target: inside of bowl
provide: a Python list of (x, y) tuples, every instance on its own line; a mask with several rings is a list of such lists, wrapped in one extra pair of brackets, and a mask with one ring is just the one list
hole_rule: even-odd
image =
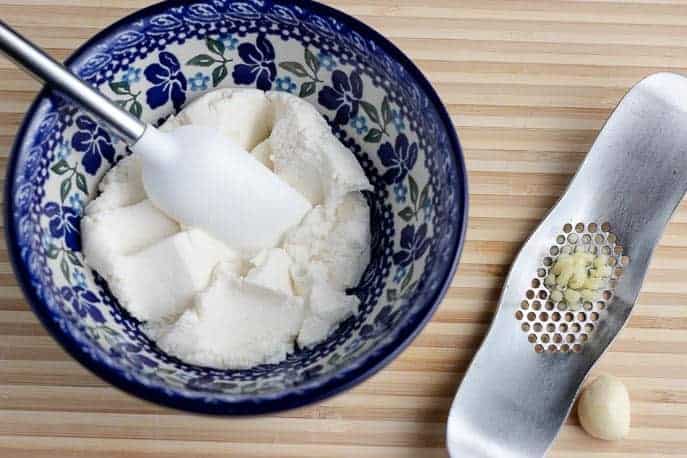
[(172, 395), (209, 403), (259, 397), (268, 398), (350, 381), (386, 358), (426, 320), (449, 278), (463, 225), (464, 191), (457, 149), (437, 101), (428, 97), (426, 83), (402, 64), (403, 59), (350, 25), (306, 8), (267, 2), (261, 5), (239, 2), (173, 3), (119, 24), (112, 33), (102, 35), (78, 54), (71, 64), (81, 76), (133, 115), (156, 124), (203, 93), (220, 87), (245, 87), (292, 92), (314, 104), (330, 124), (334, 133), (359, 161), (375, 189), (365, 195), (371, 207), (372, 260), (355, 292), (362, 301), (357, 314), (340, 325), (323, 344), (291, 354), (284, 362), (245, 370), (225, 371), (188, 365), (159, 351), (142, 331), (139, 323), (120, 308), (102, 280), (88, 268), (80, 251), (79, 219), (85, 204), (94, 197), (102, 175), (127, 153), (126, 145), (90, 115), (49, 94), (32, 116), (21, 144), (12, 187), (12, 214), (20, 267), (36, 299), (34, 306), (44, 321), (51, 322), (62, 343), (111, 375)]

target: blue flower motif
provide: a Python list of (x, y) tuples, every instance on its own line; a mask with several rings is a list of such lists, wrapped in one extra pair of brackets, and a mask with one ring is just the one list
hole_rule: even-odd
[(129, 67), (122, 77), (122, 81), (126, 82), (130, 84), (136, 83), (140, 81), (142, 69), (134, 67)]
[(93, 321), (100, 323), (104, 323), (105, 319), (97, 305), (100, 301), (98, 297), (92, 292), (80, 286), (71, 287), (65, 286), (60, 289), (60, 294), (65, 302), (71, 303), (73, 309), (82, 319), (89, 315)]
[(351, 119), (351, 126), (355, 129), (358, 134), (362, 134), (368, 131), (369, 130), (367, 125), (366, 118), (363, 116), (359, 115), (352, 118)]
[(57, 161), (62, 160), (67, 158), (71, 150), (70, 147), (69, 142), (65, 140), (62, 140), (57, 146), (55, 150), (55, 158)]
[(83, 199), (81, 195), (77, 193), (76, 193), (69, 196), (68, 201), (71, 207), (80, 215), (81, 215), (83, 208), (84, 203)]
[(199, 72), (189, 79), (190, 87), (191, 91), (202, 91), (207, 90), (210, 77)]
[(399, 182), (393, 186), (393, 189), (397, 203), (404, 203), (407, 195), (407, 188), (403, 182)]
[(404, 279), (408, 271), (407, 266), (398, 266), (393, 278), (393, 281), (398, 284), (399, 283)]
[(225, 48), (229, 50), (233, 50), (236, 49), (239, 43), (239, 39), (234, 37), (231, 33), (221, 38), (221, 42), (224, 44)]
[(86, 115), (81, 115), (76, 120), (76, 125), (80, 130), (72, 136), (71, 146), (77, 151), (84, 153), (83, 157), (81, 162), (86, 172), (92, 175), (96, 174), (102, 162), (103, 157), (111, 163), (114, 163), (115, 152), (112, 143), (110, 135), (106, 129), (100, 126), (92, 119)]
[(394, 110), (393, 109), (391, 113), (392, 117), (392, 122), (399, 133), (403, 131), (405, 128), (405, 126), (402, 114), (398, 111)]
[(159, 64), (155, 63), (147, 67), (144, 72), (146, 79), (154, 85), (154, 86), (146, 91), (146, 99), (149, 106), (153, 109), (162, 106), (169, 101), (171, 97), (175, 110), (179, 110), (186, 100), (187, 81), (184, 75), (181, 71), (181, 67), (177, 58), (169, 52), (164, 51), (159, 54)]
[(139, 354), (143, 349), (141, 346), (127, 342), (119, 342), (109, 349), (110, 356), (117, 359), (122, 359), (127, 362), (138, 370), (142, 370), (146, 367), (152, 368), (157, 367), (158, 364), (153, 360), (144, 355)]
[(423, 224), (416, 230), (414, 225), (406, 226), (401, 232), (401, 238), (400, 245), (402, 249), (398, 252), (394, 253), (393, 260), (395, 264), (403, 266), (408, 266), (414, 261), (422, 257), (428, 249), (430, 242), (427, 238), (427, 225)]
[(232, 74), (235, 84), (250, 85), (256, 82), (256, 87), (264, 91), (270, 90), (277, 74), (277, 68), (274, 62), (275, 56), (274, 47), (264, 34), (259, 34), (256, 40), (256, 44), (248, 43), (244, 43), (238, 46), (238, 52), (240, 57), (244, 63), (235, 65)]
[(297, 85), (293, 82), (289, 76), (285, 76), (282, 78), (277, 78), (275, 82), (277, 87), (276, 86), (276, 90), (286, 92), (293, 93), (297, 89)]
[(344, 125), (348, 123), (351, 117), (357, 116), (359, 105), (359, 101), (363, 94), (363, 83), (360, 74), (358, 70), (353, 71), (349, 77), (342, 70), (335, 70), (332, 74), (332, 86), (324, 86), (318, 95), (318, 102), (322, 105), (331, 110), (336, 110), (336, 115), (333, 123), (340, 125)]
[(336, 63), (334, 57), (328, 53), (320, 52), (317, 56), (318, 59), (320, 63), (321, 67), (329, 71), (331, 71), (336, 67)]
[(388, 169), (382, 177), (388, 185), (400, 182), (405, 178), (408, 173), (414, 166), (416, 162), (418, 154), (418, 147), (416, 142), (409, 146), (408, 140), (405, 134), (400, 134), (396, 139), (394, 148), (388, 141), (379, 147), (378, 155), (383, 165)]
[(74, 269), (72, 275), (74, 282), (78, 287), (86, 289), (86, 280), (85, 275), (82, 271), (78, 269)]
[(80, 216), (78, 211), (71, 207), (61, 206), (54, 202), (48, 202), (44, 207), (43, 212), (49, 219), (49, 225), (50, 235), (54, 238), (59, 239), (64, 237), (66, 246), (73, 251), (79, 251), (81, 248), (81, 243), (79, 231), (80, 225)]

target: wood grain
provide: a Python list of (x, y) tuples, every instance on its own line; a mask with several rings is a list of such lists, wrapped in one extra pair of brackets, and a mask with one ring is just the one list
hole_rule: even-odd
[[(187, 456), (306, 457), (443, 457), (445, 419), (455, 388), (488, 327), (505, 273), (520, 245), (565, 187), (613, 106), (635, 81), (658, 70), (687, 71), (687, 0), (502, 1), (498, 0), (334, 0), (327, 2), (363, 20), (391, 39), (421, 67), (440, 93), (459, 132), (467, 160), (471, 194), (471, 214), (466, 246), (458, 273), (438, 313), (417, 340), (390, 367), (349, 392), (313, 406), (266, 417), (232, 420), (188, 415), (140, 401), (108, 386), (68, 357), (42, 329), (24, 301), (11, 272), (5, 247), (0, 247), (0, 457), (183, 457)], [(687, 203), (683, 202), (664, 236), (630, 323), (594, 372), (612, 372), (627, 384), (633, 402), (631, 435), (624, 442), (608, 443), (588, 438), (571, 417), (549, 455), (557, 458), (687, 456), (687, 231)], [(152, 2), (140, 0), (0, 0), (0, 16), (62, 59), (86, 39), (111, 22)], [(9, 148), (24, 113), (40, 86), (0, 58), (0, 167), (4, 173)]]

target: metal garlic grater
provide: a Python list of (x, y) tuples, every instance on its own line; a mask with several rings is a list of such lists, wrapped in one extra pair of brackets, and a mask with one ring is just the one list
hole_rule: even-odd
[[(672, 214), (687, 191), (687, 79), (677, 74), (659, 73), (645, 78), (629, 91), (609, 118), (565, 193), (521, 249), (505, 282), (495, 318), (485, 339), (466, 373), (451, 407), (447, 429), (447, 446), (451, 457), (540, 457), (545, 455), (561, 427), (587, 374), (625, 324), (637, 299), (652, 254)], [(562, 251), (581, 245), (592, 252), (608, 254), (613, 273), (609, 285), (596, 300), (572, 311), (552, 300), (542, 280)]]

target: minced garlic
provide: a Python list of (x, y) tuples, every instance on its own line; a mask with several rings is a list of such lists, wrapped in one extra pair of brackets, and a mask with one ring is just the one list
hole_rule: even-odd
[(597, 299), (601, 290), (605, 288), (612, 273), (612, 268), (609, 264), (609, 257), (605, 255), (596, 255), (579, 249), (573, 253), (569, 250), (563, 252), (557, 259), (550, 272), (544, 279), (544, 284), (550, 291), (550, 299), (556, 303), (565, 302), (569, 308), (575, 310), (581, 302), (591, 302)]

